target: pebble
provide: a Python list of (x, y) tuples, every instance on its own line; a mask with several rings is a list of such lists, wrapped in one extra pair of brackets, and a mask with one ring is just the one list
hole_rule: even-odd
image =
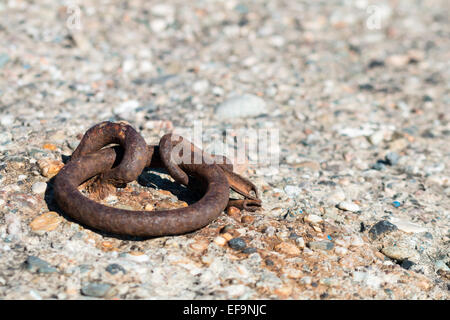
[(108, 292), (111, 288), (111, 285), (106, 283), (102, 283), (92, 282), (85, 285), (81, 288), (81, 293), (85, 296), (98, 297), (102, 297), (106, 296)]
[(397, 164), (400, 158), (400, 156), (395, 152), (388, 152), (385, 157), (385, 161), (388, 165), (393, 166)]
[(56, 212), (51, 211), (46, 213), (45, 213), (33, 219), (29, 226), (34, 232), (47, 232), (55, 230), (58, 227), (62, 220), (61, 216)]
[(395, 260), (402, 261), (413, 256), (415, 254), (409, 249), (404, 247), (396, 246), (387, 246), (382, 249), (381, 252), (388, 257), (393, 259)]
[(57, 272), (57, 269), (53, 267), (47, 262), (35, 256), (28, 256), (28, 257), (24, 264), (25, 264), (25, 268), (29, 271), (35, 273), (43, 274), (47, 274)]
[(245, 240), (239, 237), (235, 238), (234, 238), (228, 241), (228, 244), (232, 249), (237, 250), (242, 250), (247, 247)]
[(295, 239), (296, 245), (300, 248), (305, 248), (305, 242), (303, 238), (304, 237), (299, 237)]
[(0, 56), (0, 68), (1, 68), (7, 64), (10, 60), (10, 57), (5, 53), (1, 53)]
[(352, 202), (347, 201), (343, 201), (339, 203), (337, 207), (342, 210), (353, 212), (359, 212), (360, 210), (360, 206)]
[(413, 262), (407, 259), (406, 259), (402, 261), (401, 266), (403, 268), (407, 270), (409, 270), (414, 264)]
[(6, 131), (4, 132), (0, 132), (0, 145), (6, 144), (11, 142), (12, 136), (12, 134), (10, 132)]
[(395, 208), (397, 208), (401, 206), (401, 202), (397, 201), (393, 201), (392, 204)]
[(347, 254), (348, 251), (349, 250), (343, 247), (337, 246), (335, 248), (335, 252), (340, 255), (344, 255)]
[(190, 244), (190, 248), (198, 252), (202, 252), (206, 250), (210, 242), (205, 239), (201, 239), (203, 240), (198, 240)]
[(397, 67), (402, 67), (408, 64), (408, 63), (410, 59), (408, 55), (390, 55), (386, 60), (386, 64), (390, 66)]
[(297, 186), (291, 185), (289, 185), (285, 187), (284, 190), (288, 197), (292, 198), (296, 198), (301, 192), (302, 190), (303, 189)]
[(15, 119), (16, 118), (12, 115), (6, 114), (8, 115), (2, 115), (0, 119), (0, 124), (3, 126), (8, 127), (14, 124)]
[(126, 271), (121, 265), (117, 264), (113, 263), (115, 264), (111, 264), (106, 267), (106, 271), (113, 275), (118, 274), (116, 273), (123, 272), (121, 273), (126, 274)]
[(265, 101), (259, 97), (251, 94), (245, 94), (240, 96), (235, 96), (227, 100), (221, 104), (216, 108), (215, 114), (216, 118), (223, 119), (246, 118), (254, 117), (268, 112), (267, 106)]
[(305, 223), (306, 222), (312, 224), (318, 224), (322, 222), (323, 222), (323, 220), (320, 216), (312, 214), (308, 215), (304, 218)]
[(329, 250), (333, 249), (334, 246), (333, 242), (327, 241), (313, 241), (308, 243), (308, 247), (311, 249), (316, 250)]
[(400, 218), (392, 217), (391, 220), (394, 225), (400, 230), (407, 233), (417, 233), (426, 232), (428, 228), (425, 228), (419, 225)]
[(296, 245), (286, 242), (281, 242), (281, 243), (275, 246), (275, 250), (281, 253), (283, 253), (289, 255), (298, 255), (300, 254), (300, 250)]
[(372, 240), (374, 240), (384, 233), (392, 232), (393, 231), (398, 230), (397, 226), (393, 224), (386, 220), (382, 220), (373, 225), (369, 231), (369, 235)]
[(369, 138), (368, 138), (371, 144), (375, 145), (379, 145), (383, 140), (384, 136), (384, 132), (382, 131), (376, 131), (376, 132), (369, 136)]
[(220, 246), (224, 246), (227, 242), (227, 241), (224, 237), (220, 236), (218, 236), (214, 238), (214, 243), (215, 243)]
[(207, 80), (201, 80), (194, 82), (194, 84), (192, 86), (192, 90), (193, 88), (194, 92), (201, 93), (205, 92), (208, 89), (209, 85), (209, 81)]
[(114, 115), (115, 114), (119, 116), (124, 117), (125, 117), (134, 112), (140, 105), (139, 101), (135, 100), (129, 100), (124, 102), (113, 108)]
[(34, 194), (41, 194), (45, 193), (45, 192), (47, 188), (47, 183), (43, 182), (37, 182), (33, 184), (31, 189)]
[(345, 200), (346, 197), (344, 192), (340, 190), (338, 191), (332, 192), (331, 194), (327, 195), (326, 200), (329, 203), (333, 205), (336, 205)]
[(39, 165), (40, 173), (45, 177), (51, 178), (53, 177), (57, 174), (64, 165), (61, 161), (49, 159), (41, 159), (37, 161), (38, 167)]

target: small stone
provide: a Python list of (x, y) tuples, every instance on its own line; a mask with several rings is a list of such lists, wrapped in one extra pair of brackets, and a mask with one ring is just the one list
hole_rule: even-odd
[(214, 243), (215, 243), (220, 246), (224, 246), (227, 242), (227, 241), (224, 237), (220, 236), (216, 236), (218, 237), (214, 238)]
[(275, 234), (276, 230), (273, 226), (268, 226), (264, 229), (264, 233), (268, 235), (269, 236), (273, 236)]
[(198, 252), (202, 252), (206, 250), (210, 242), (205, 239), (200, 239), (202, 240), (197, 240), (197, 241), (190, 244), (190, 248)]
[(388, 152), (385, 157), (385, 161), (388, 165), (393, 166), (397, 164), (399, 160), (400, 156), (395, 152)]
[(233, 237), (230, 233), (226, 232), (222, 234), (222, 238), (223, 237), (228, 241), (232, 239)]
[(33, 184), (31, 189), (34, 194), (41, 194), (45, 193), (45, 192), (47, 188), (47, 183), (43, 182), (37, 182)]
[(386, 60), (386, 64), (390, 65), (388, 66), (398, 67), (402, 67), (406, 65), (409, 61), (410, 59), (408, 55), (391, 55), (393, 56), (389, 56)]
[(296, 245), (300, 248), (305, 248), (305, 242), (303, 238), (304, 237), (299, 237), (295, 239)]
[(393, 224), (386, 220), (382, 220), (373, 225), (372, 227), (369, 231), (369, 235), (372, 240), (374, 240), (384, 233), (386, 233), (398, 230), (397, 226)]
[(116, 273), (123, 272), (121, 273), (126, 274), (126, 271), (121, 265), (117, 264), (111, 264), (106, 267), (106, 271), (113, 275), (118, 274)]
[(395, 208), (397, 208), (401, 206), (401, 202), (397, 201), (393, 201), (392, 204)]
[(283, 242), (275, 246), (275, 250), (281, 253), (287, 254), (290, 255), (297, 255), (301, 254), (299, 248), (295, 245), (287, 242)]
[(241, 212), (239, 208), (232, 206), (231, 206), (227, 208), (227, 215), (238, 221), (240, 221), (240, 218)]
[(342, 210), (353, 212), (358, 212), (360, 211), (360, 207), (356, 204), (352, 202), (344, 201), (343, 201), (338, 204), (338, 208)]
[(401, 267), (407, 270), (409, 270), (414, 264), (413, 262), (407, 259), (406, 259), (401, 263)]
[(343, 247), (337, 246), (335, 248), (335, 253), (339, 254), (340, 255), (345, 255), (348, 251), (349, 250)]
[(343, 191), (339, 190), (332, 193), (327, 196), (326, 201), (327, 201), (332, 204), (335, 205), (345, 200), (345, 194)]
[(165, 30), (166, 29), (168, 24), (166, 20), (164, 19), (153, 19), (150, 24), (150, 26), (153, 32), (158, 33), (159, 33)]
[(323, 220), (320, 216), (312, 214), (308, 215), (304, 218), (305, 223), (306, 222), (312, 224), (318, 224), (322, 222), (323, 222)]
[(301, 192), (302, 190), (303, 189), (297, 186), (291, 185), (289, 185), (284, 188), (284, 189), (289, 198), (296, 198)]
[(206, 91), (208, 89), (209, 85), (209, 84), (208, 80), (201, 80), (194, 82), (194, 84), (192, 86), (193, 91), (198, 93), (202, 93)]
[(16, 118), (12, 115), (6, 114), (8, 115), (2, 115), (0, 119), (0, 124), (3, 126), (8, 127), (14, 124), (15, 119)]
[(228, 241), (228, 244), (232, 249), (237, 250), (242, 250), (246, 247), (246, 243), (242, 238), (238, 237), (236, 238), (234, 238)]
[(43, 145), (42, 148), (48, 150), (53, 151), (57, 149), (57, 146), (53, 144), (49, 143), (47, 143)]
[(248, 215), (246, 215), (241, 218), (241, 222), (244, 223), (250, 224), (254, 222), (255, 218), (255, 217)]
[(33, 220), (30, 224), (30, 228), (35, 232), (47, 232), (55, 230), (61, 222), (62, 221), (60, 216), (57, 212), (50, 211), (39, 216), (34, 219)]
[(369, 136), (369, 140), (372, 145), (379, 145), (383, 140), (384, 136), (384, 132), (382, 131), (378, 131)]
[(437, 271), (441, 270), (446, 272), (450, 272), (450, 269), (446, 264), (444, 260), (437, 260), (434, 265), (436, 271)]
[(41, 174), (45, 177), (51, 178), (55, 176), (60, 170), (65, 165), (61, 162), (56, 160), (48, 159), (41, 159), (37, 161)]
[(384, 170), (386, 167), (384, 163), (380, 161), (377, 162), (373, 165), (372, 165), (371, 169), (375, 170), (380, 171)]
[(114, 115), (115, 114), (121, 116), (126, 116), (129, 114), (133, 113), (140, 105), (139, 101), (135, 100), (129, 100), (124, 102), (123, 102), (119, 105), (113, 108)]
[(389, 247), (384, 247), (381, 251), (383, 254), (390, 258), (398, 261), (402, 261), (413, 256), (414, 254), (412, 251), (406, 248), (398, 246), (387, 246)]
[(308, 243), (309, 248), (315, 250), (329, 250), (333, 249), (334, 245), (332, 242), (328, 241), (313, 241)]
[(53, 267), (47, 262), (35, 256), (28, 256), (28, 257), (24, 264), (26, 269), (31, 272), (42, 274), (47, 274), (57, 272), (57, 269)]
[(1, 68), (5, 65), (10, 61), (10, 57), (5, 53), (1, 53), (0, 56), (0, 68)]
[(259, 97), (251, 94), (245, 94), (240, 96), (235, 96), (227, 100), (218, 106), (215, 113), (216, 118), (223, 119), (244, 118), (255, 117), (262, 114), (267, 113), (267, 107), (265, 101)]
[(154, 210), (154, 206), (151, 204), (146, 204), (144, 208), (145, 211), (150, 211)]
[(82, 287), (81, 289), (81, 293), (85, 296), (99, 297), (103, 297), (107, 294), (111, 287), (111, 285), (106, 283), (88, 283), (88, 284)]
[(139, 262), (145, 262), (150, 260), (149, 256), (144, 253), (145, 252), (137, 251), (131, 251), (125, 256), (128, 258), (134, 261)]
[(251, 254), (257, 252), (257, 249), (253, 247), (248, 247), (242, 250), (242, 252), (246, 254)]

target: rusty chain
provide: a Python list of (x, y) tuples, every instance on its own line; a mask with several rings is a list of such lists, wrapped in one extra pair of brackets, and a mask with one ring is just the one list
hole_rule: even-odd
[[(127, 123), (103, 122), (94, 126), (87, 131), (69, 161), (61, 170), (55, 178), (54, 185), (56, 202), (65, 213), (82, 223), (96, 229), (117, 234), (137, 236), (160, 236), (186, 233), (204, 227), (218, 217), (225, 208), (230, 205), (251, 211), (257, 210), (261, 205), (255, 185), (248, 180), (233, 172), (233, 166), (227, 158), (206, 153), (187, 140), (169, 133), (161, 138), (159, 145), (148, 145), (139, 133)], [(84, 196), (78, 189), (82, 183), (94, 177), (89, 190), (96, 193), (99, 198), (103, 198), (117, 187), (122, 187), (127, 183), (136, 180), (145, 167), (152, 168), (165, 168), (175, 181), (193, 189), (198, 189), (204, 194), (200, 200), (184, 208), (169, 210), (147, 211), (133, 211), (106, 206)], [(244, 199), (233, 200), (229, 199), (229, 188), (244, 196)], [(173, 155), (177, 151), (182, 161), (175, 161)], [(111, 143), (119, 144), (121, 146), (104, 148)], [(190, 150), (189, 155), (184, 157), (183, 150)], [(196, 156), (200, 161), (194, 162)]]

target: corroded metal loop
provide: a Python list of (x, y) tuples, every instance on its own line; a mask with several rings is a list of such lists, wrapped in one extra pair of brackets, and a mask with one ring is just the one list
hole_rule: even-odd
[(106, 121), (92, 127), (86, 132), (77, 148), (72, 155), (71, 160), (76, 160), (88, 154), (95, 152), (108, 145), (113, 143), (120, 144), (124, 151), (120, 164), (101, 173), (99, 179), (99, 183), (109, 183), (115, 186), (120, 186), (129, 182), (136, 180), (146, 165), (150, 156), (151, 151), (143, 138), (135, 129), (125, 122), (121, 122), (115, 123)]
[[(112, 233), (139, 236), (152, 236), (173, 235), (189, 232), (205, 226), (213, 220), (228, 206), (232, 205), (251, 211), (258, 209), (261, 205), (256, 188), (251, 182), (234, 173), (232, 164), (226, 157), (212, 155), (202, 151), (190, 142), (180, 137), (176, 139), (170, 133), (161, 139), (159, 146), (147, 146), (143, 138), (128, 124), (122, 123), (103, 122), (91, 128), (87, 131), (68, 164), (64, 166), (55, 178), (55, 198), (59, 206), (71, 217), (91, 227)], [(105, 195), (110, 191), (107, 186), (125, 183), (135, 180), (145, 167), (161, 167), (165, 167), (176, 181), (192, 188), (200, 189), (203, 195), (199, 201), (187, 207), (173, 210), (150, 211), (136, 211), (120, 209), (102, 205), (82, 195), (78, 189), (80, 184), (93, 177), (100, 177), (91, 191)], [(229, 200), (229, 191), (230, 187), (246, 198), (242, 200)], [(123, 147), (123, 156), (120, 148), (102, 148), (110, 143), (118, 143)], [(174, 153), (181, 157), (177, 160)], [(115, 166), (117, 160), (121, 160), (119, 164)]]
[(183, 166), (183, 170), (200, 179), (205, 187), (203, 197), (197, 202), (187, 207), (172, 210), (150, 211), (135, 211), (120, 209), (102, 205), (83, 196), (77, 188), (82, 182), (96, 175), (111, 169), (117, 157), (117, 150), (113, 148), (107, 148), (74, 159), (64, 166), (55, 178), (55, 199), (63, 211), (75, 219), (91, 227), (112, 233), (146, 237), (151, 236), (176, 235), (196, 230), (210, 223), (225, 209), (229, 196), (229, 187), (227, 179), (222, 170), (218, 170), (217, 166), (204, 164), (194, 165), (188, 164)]
[(205, 152), (186, 139), (170, 133), (163, 136), (160, 141), (160, 157), (162, 162), (167, 169), (174, 180), (182, 184), (187, 185), (189, 181), (188, 175), (183, 169), (186, 163), (203, 163), (216, 164), (225, 174), (229, 184), (232, 189), (245, 197), (247, 201), (241, 201), (237, 200), (233, 202), (234, 206), (251, 211), (257, 210), (261, 205), (261, 201), (258, 196), (258, 192), (256, 186), (248, 180), (233, 172), (233, 166), (230, 160), (224, 156), (218, 156)]

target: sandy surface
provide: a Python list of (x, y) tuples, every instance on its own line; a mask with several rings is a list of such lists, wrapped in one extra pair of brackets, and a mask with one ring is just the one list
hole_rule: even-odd
[[(448, 299), (450, 282), (450, 164), (449, 85), (450, 37), (448, 1), (198, 1), (194, 3), (178, 0), (156, 1), (69, 1), (67, 6), (61, 1), (0, 1), (0, 299), (230, 299)], [(205, 228), (185, 235), (147, 239), (115, 236), (89, 229), (68, 218), (54, 203), (51, 176), (67, 161), (86, 129), (103, 120), (130, 122), (150, 144), (156, 144), (164, 133), (180, 128), (191, 129), (195, 120), (204, 127), (203, 148), (212, 148), (214, 134), (240, 135), (241, 129), (277, 132), (279, 139), (279, 165), (251, 160), (235, 168), (259, 187), (264, 208), (258, 212), (227, 211)], [(104, 201), (110, 206), (139, 209), (175, 208), (186, 205), (179, 188), (165, 172), (144, 171), (140, 178)]]

